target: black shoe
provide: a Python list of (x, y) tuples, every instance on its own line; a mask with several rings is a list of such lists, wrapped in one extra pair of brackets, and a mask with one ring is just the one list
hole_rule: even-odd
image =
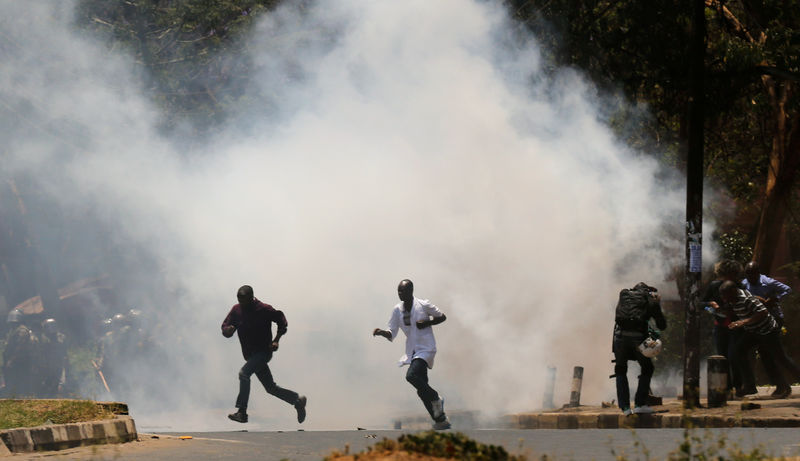
[(305, 396), (299, 396), (296, 405), (295, 403), (295, 408), (297, 412), (297, 417), (298, 423), (303, 423), (306, 417), (306, 413), (305, 408), (306, 407), (307, 399)]
[(248, 421), (248, 416), (245, 411), (244, 411), (240, 409), (235, 413), (230, 414), (229, 413), (228, 418), (234, 421), (241, 423), (247, 423)]
[(791, 387), (783, 389), (776, 389), (771, 395), (773, 398), (778, 399), (785, 399), (789, 397), (791, 395), (792, 391)]

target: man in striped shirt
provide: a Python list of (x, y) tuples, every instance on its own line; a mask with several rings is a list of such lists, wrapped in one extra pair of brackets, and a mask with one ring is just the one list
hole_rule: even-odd
[[(744, 329), (744, 334), (737, 345), (735, 359), (745, 363), (748, 359), (748, 352), (754, 347), (758, 347), (765, 369), (771, 381), (776, 385), (776, 389), (772, 395), (777, 398), (787, 398), (791, 393), (791, 385), (786, 380), (780, 368), (784, 369), (790, 373), (793, 381), (800, 380), (800, 367), (790, 358), (786, 354), (781, 344), (779, 335), (780, 329), (775, 319), (757, 297), (744, 290), (740, 289), (734, 281), (726, 281), (720, 287), (720, 294), (724, 302), (732, 307), (737, 319), (729, 324), (730, 329)], [(742, 375), (742, 389), (755, 389), (755, 380), (751, 367), (741, 367)], [(737, 395), (742, 396), (742, 393), (737, 391)]]

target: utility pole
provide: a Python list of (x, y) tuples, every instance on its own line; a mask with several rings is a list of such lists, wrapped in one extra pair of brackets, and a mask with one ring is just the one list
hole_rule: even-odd
[(700, 374), (699, 339), (699, 310), (698, 305), (701, 277), (703, 182), (704, 136), (704, 65), (706, 28), (705, 21), (705, 0), (694, 0), (692, 11), (692, 27), (689, 49), (689, 84), (687, 174), (686, 227), (686, 255), (684, 299), (686, 304), (684, 334), (683, 404), (685, 408), (699, 407)]

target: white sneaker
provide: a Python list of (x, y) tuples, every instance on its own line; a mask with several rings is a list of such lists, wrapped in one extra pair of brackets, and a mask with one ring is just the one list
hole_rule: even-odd
[(444, 419), (444, 420), (436, 422), (433, 423), (433, 429), (436, 430), (446, 430), (451, 428), (451, 423), (446, 419)]
[(445, 399), (441, 398), (432, 402), (431, 401), (432, 411), (433, 415), (432, 416), (435, 421), (441, 420), (444, 415), (444, 400)]
[(638, 414), (650, 414), (654, 412), (654, 411), (650, 406), (644, 405), (642, 406), (638, 406), (634, 408), (633, 413)]
[(627, 408), (623, 410), (623, 414), (624, 416), (628, 416), (632, 414), (632, 410), (629, 408)]

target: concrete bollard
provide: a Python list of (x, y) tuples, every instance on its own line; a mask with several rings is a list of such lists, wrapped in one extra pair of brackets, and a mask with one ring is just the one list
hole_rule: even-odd
[(580, 398), (582, 383), (583, 371), (584, 371), (583, 367), (578, 366), (574, 367), (574, 368), (569, 407), (575, 407), (580, 406)]
[(707, 362), (707, 398), (709, 407), (721, 407), (727, 404), (728, 389), (727, 386), (727, 377), (728, 363), (726, 357), (719, 355), (713, 355), (708, 357)]
[(542, 405), (543, 409), (550, 409), (555, 408), (554, 397), (554, 393), (556, 374), (556, 367), (549, 366), (547, 369), (546, 381), (545, 386), (545, 391)]

